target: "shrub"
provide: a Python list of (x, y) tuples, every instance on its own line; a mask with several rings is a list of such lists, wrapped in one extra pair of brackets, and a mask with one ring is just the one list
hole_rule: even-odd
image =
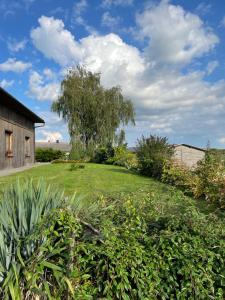
[(113, 148), (111, 143), (108, 143), (107, 146), (103, 147), (99, 147), (99, 148), (95, 150), (94, 159), (93, 157), (93, 162), (100, 163), (104, 163), (109, 159), (113, 157), (114, 157), (114, 148)]
[(175, 164), (171, 161), (165, 161), (163, 165), (163, 169), (162, 176), (161, 178), (162, 182), (170, 184), (175, 186), (189, 195), (193, 195), (193, 191), (198, 184), (198, 178), (194, 172), (186, 167)]
[(146, 138), (143, 135), (142, 138), (138, 140), (137, 151), (137, 155), (139, 167), (139, 169), (142, 174), (160, 179), (162, 175), (163, 167), (163, 165), (165, 161), (170, 159), (173, 153), (173, 149), (171, 145), (169, 145), (166, 137), (161, 137), (150, 135), (150, 137)]
[(80, 169), (84, 169), (85, 167), (85, 165), (81, 164), (71, 164), (69, 169), (70, 171), (74, 171)]
[(64, 153), (63, 152), (59, 150), (55, 150), (51, 148), (37, 148), (35, 152), (35, 158), (37, 162), (50, 162), (56, 159), (62, 158), (64, 155)]
[(199, 162), (195, 172), (199, 179), (199, 183), (194, 192), (194, 197), (203, 197), (207, 200), (214, 202), (222, 208), (225, 208), (225, 167), (223, 161), (217, 159), (214, 155), (210, 154), (210, 152), (206, 152), (205, 159)]
[(131, 153), (131, 152), (127, 150), (126, 146), (119, 146), (114, 148), (114, 156), (110, 158), (106, 161), (107, 164), (111, 164), (120, 166), (125, 167), (128, 169), (136, 170), (138, 164), (137, 163), (137, 158), (135, 153)]
[[(166, 210), (160, 215), (156, 204), (149, 199), (144, 199), (140, 202), (129, 198), (119, 203), (111, 209), (111, 217), (102, 224), (101, 238), (82, 240), (77, 245), (75, 257), (79, 271), (87, 277), (91, 288), (90, 293), (93, 298), (120, 299), (207, 299), (208, 297), (223, 300), (225, 288), (225, 282), (223, 276), (225, 265), (225, 243), (223, 237), (225, 233), (224, 228), (224, 223), (214, 216), (206, 216), (198, 212), (195, 208), (191, 207), (182, 213), (166, 214)], [(82, 291), (82, 285), (79, 285), (78, 290)]]

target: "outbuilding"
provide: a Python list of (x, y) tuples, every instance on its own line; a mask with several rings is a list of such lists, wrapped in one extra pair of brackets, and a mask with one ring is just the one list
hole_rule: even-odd
[(185, 166), (189, 168), (195, 168), (200, 160), (204, 159), (205, 155), (205, 149), (186, 144), (181, 144), (177, 145), (174, 145), (174, 154), (173, 158), (176, 163), (180, 165)]
[(11, 95), (0, 87), (0, 169), (13, 168), (21, 167), (26, 165), (33, 164), (35, 160), (35, 128), (35, 124), (38, 123), (43, 124), (40, 126), (44, 126), (44, 120), (39, 117)]

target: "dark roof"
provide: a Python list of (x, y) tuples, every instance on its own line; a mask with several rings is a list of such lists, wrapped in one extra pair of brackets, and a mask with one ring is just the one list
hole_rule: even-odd
[(70, 152), (71, 150), (71, 144), (67, 143), (60, 142), (56, 143), (58, 142), (36, 142), (35, 144), (35, 148), (51, 148), (55, 150), (59, 150), (65, 152)]
[(43, 119), (42, 119), (26, 107), (10, 94), (0, 87), (0, 104), (2, 104), (11, 109), (16, 111), (35, 123), (45, 123)]
[(178, 145), (173, 145), (174, 147), (183, 146), (194, 149), (205, 152), (206, 150), (202, 148), (196, 147), (191, 145), (185, 144), (176, 144)]

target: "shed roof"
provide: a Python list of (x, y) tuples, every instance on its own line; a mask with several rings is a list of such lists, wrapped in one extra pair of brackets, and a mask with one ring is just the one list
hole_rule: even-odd
[(16, 111), (24, 116), (28, 119), (35, 123), (45, 123), (45, 121), (38, 116), (26, 107), (13, 96), (6, 91), (2, 88), (0, 86), (0, 105), (2, 104), (11, 109)]
[(179, 146), (182, 146), (194, 149), (205, 152), (206, 150), (202, 148), (197, 147), (187, 144), (177, 144), (172, 146), (176, 147), (175, 148)]
[(59, 150), (65, 152), (70, 152), (71, 150), (71, 144), (67, 143), (59, 142), (36, 142), (35, 145), (36, 148), (51, 148), (55, 150)]

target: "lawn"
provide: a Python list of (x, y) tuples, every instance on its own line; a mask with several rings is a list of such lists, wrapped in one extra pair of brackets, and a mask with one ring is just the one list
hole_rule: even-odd
[(2, 187), (13, 182), (17, 179), (22, 180), (29, 178), (33, 178), (35, 180), (42, 178), (52, 185), (56, 186), (58, 188), (64, 189), (66, 194), (70, 195), (76, 192), (92, 196), (102, 194), (108, 194), (110, 195), (122, 192), (127, 193), (136, 191), (140, 189), (147, 190), (154, 182), (152, 179), (134, 174), (124, 168), (111, 165), (105, 165), (86, 163), (84, 169), (80, 169), (73, 171), (69, 170), (71, 164), (52, 164), (33, 168), (29, 170), (6, 177), (0, 177), (0, 183)]
[(138, 175), (124, 168), (118, 166), (88, 163), (86, 163), (84, 169), (79, 169), (74, 171), (70, 171), (70, 164), (50, 164), (33, 168), (23, 172), (4, 177), (0, 177), (0, 190), (2, 190), (9, 185), (13, 183), (18, 179), (21, 181), (32, 178), (36, 181), (40, 178), (42, 178), (54, 188), (64, 190), (66, 195), (72, 195), (76, 192), (78, 195), (82, 195), (94, 199), (100, 195), (113, 196), (113, 197), (131, 195), (136, 198), (136, 197), (141, 198), (146, 196), (146, 194), (150, 194), (154, 202), (163, 203), (174, 210), (174, 206), (185, 207), (190, 204), (198, 207), (202, 212), (211, 212), (216, 210), (216, 207), (204, 201), (197, 201), (183, 195), (183, 193), (175, 188), (148, 177)]
[(36, 181), (41, 177), (55, 188), (64, 190), (66, 195), (71, 195), (75, 193), (83, 195), (93, 199), (100, 195), (114, 196), (112, 197), (131, 195), (140, 199), (150, 193), (155, 202), (166, 203), (173, 208), (173, 204), (185, 207), (190, 204), (198, 206), (202, 210), (207, 211), (213, 211), (214, 207), (207, 205), (205, 201), (196, 201), (183, 195), (183, 193), (175, 188), (157, 181), (148, 177), (141, 176), (121, 167), (110, 165), (87, 163), (84, 169), (80, 169), (73, 171), (69, 170), (71, 164), (51, 164), (33, 168), (29, 170), (9, 176), (4, 177), (0, 177), (0, 190), (19, 179), (21, 181), (32, 178)]

